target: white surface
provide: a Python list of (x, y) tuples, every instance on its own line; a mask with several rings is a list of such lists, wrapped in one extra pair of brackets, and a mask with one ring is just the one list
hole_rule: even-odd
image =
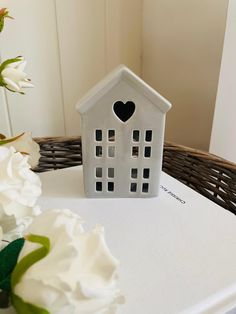
[[(0, 0), (0, 6), (9, 8), (11, 14), (15, 19), (6, 21), (6, 25), (0, 37), (0, 49), (3, 59), (9, 58), (20, 54), (25, 56), (28, 61), (26, 70), (35, 85), (35, 89), (27, 90), (24, 97), (8, 92), (8, 103), (10, 110), (10, 117), (14, 134), (24, 130), (32, 131), (34, 136), (69, 135), (78, 135), (80, 131), (80, 118), (75, 111), (75, 103), (97, 82), (114, 67), (121, 63), (127, 64), (139, 75), (141, 70), (141, 31), (142, 23), (141, 6), (142, 0), (72, 0), (68, 1), (62, 0), (43, 0), (39, 1), (23, 0)], [(5, 130), (6, 119), (0, 111), (0, 118), (0, 129)], [(2, 101), (0, 97), (0, 110), (2, 106)]]
[(230, 0), (229, 2), (227, 22), (222, 61), (216, 104), (211, 138), (210, 151), (231, 161), (236, 163), (236, 142), (235, 138), (236, 132), (236, 87), (235, 89), (236, 72), (236, 0)]
[(206, 150), (209, 146), (213, 115), (218, 81), (225, 28), (228, 0), (206, 0), (202, 1), (196, 0), (143, 0), (143, 42), (142, 75), (143, 79), (157, 90), (173, 104), (173, 108), (167, 117), (166, 132), (166, 138), (174, 142)]
[[(86, 199), (83, 190), (82, 167), (76, 167), (65, 170), (45, 173), (40, 175), (43, 185), (43, 196), (40, 200), (43, 209), (58, 208), (69, 208), (81, 215), (89, 227), (99, 223), (105, 226), (107, 241), (114, 254), (121, 262), (120, 275), (120, 284), (126, 299), (126, 304), (120, 307), (118, 313), (123, 314), (149, 314), (200, 313), (211, 314), (224, 313), (236, 305), (236, 219), (234, 215), (201, 196), (169, 176), (163, 173), (161, 183), (167, 190), (161, 189), (159, 198), (143, 199)], [(174, 193), (179, 199), (173, 197)]]

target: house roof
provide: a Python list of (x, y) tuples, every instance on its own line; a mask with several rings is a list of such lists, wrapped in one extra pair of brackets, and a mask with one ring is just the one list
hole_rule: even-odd
[(97, 103), (106, 93), (110, 90), (121, 80), (125, 81), (132, 86), (133, 86), (151, 102), (155, 105), (165, 114), (171, 107), (171, 103), (167, 100), (151, 87), (124, 65), (121, 65), (110, 73), (97, 84), (81, 99), (80, 99), (76, 105), (76, 109), (82, 114), (84, 113)]

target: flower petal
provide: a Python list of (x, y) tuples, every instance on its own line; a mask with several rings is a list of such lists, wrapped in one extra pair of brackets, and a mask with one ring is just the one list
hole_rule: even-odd
[(22, 136), (18, 138), (14, 141), (4, 146), (10, 147), (12, 146), (19, 152), (24, 152), (29, 154), (29, 159), (28, 161), (32, 168), (36, 167), (38, 163), (40, 156), (40, 148), (38, 144), (33, 140), (31, 135), (29, 132), (25, 132)]
[(25, 79), (27, 76), (27, 74), (14, 68), (6, 67), (8, 68), (5, 68), (2, 72), (2, 74), (1, 72), (3, 78), (9, 78), (15, 82), (18, 82)]
[(4, 238), (6, 232), (9, 233), (18, 234), (19, 232), (15, 230), (19, 226), (20, 230), (23, 231), (27, 225), (24, 220), (35, 216), (38, 212), (38, 208), (34, 208), (37, 199), (41, 193), (41, 183), (39, 177), (30, 169), (30, 165), (28, 163), (28, 156), (25, 156), (18, 152), (12, 147), (7, 147), (7, 145), (1, 145), (0, 148), (0, 223), (4, 232)]
[(26, 81), (20, 81), (19, 84), (21, 88), (32, 88), (35, 86), (33, 84)]
[(26, 62), (23, 58), (22, 61), (18, 63), (17, 68), (18, 70), (23, 72), (25, 67), (27, 63), (27, 60)]
[(11, 79), (4, 77), (4, 81), (7, 85), (8, 88), (13, 91), (18, 92), (20, 91), (20, 87), (13, 81)]

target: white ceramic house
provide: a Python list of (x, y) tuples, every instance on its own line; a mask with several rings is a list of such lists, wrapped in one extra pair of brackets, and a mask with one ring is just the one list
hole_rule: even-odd
[(162, 155), (166, 112), (171, 108), (171, 104), (164, 98), (126, 67), (120, 66), (111, 73), (95, 86), (76, 106), (82, 118), (82, 145), (84, 180), (84, 186), (85, 192), (88, 197), (152, 197), (158, 195), (160, 175), (162, 163)]

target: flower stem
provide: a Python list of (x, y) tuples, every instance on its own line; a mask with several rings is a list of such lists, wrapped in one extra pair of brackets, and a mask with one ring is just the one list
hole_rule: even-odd
[(11, 286), (13, 292), (15, 287), (18, 282), (19, 282), (23, 275), (28, 269), (30, 267), (37, 262), (43, 258), (49, 253), (50, 249), (50, 241), (48, 237), (31, 234), (27, 236), (26, 235), (25, 240), (43, 245), (39, 248), (30, 253), (21, 259), (14, 269), (11, 276)]

